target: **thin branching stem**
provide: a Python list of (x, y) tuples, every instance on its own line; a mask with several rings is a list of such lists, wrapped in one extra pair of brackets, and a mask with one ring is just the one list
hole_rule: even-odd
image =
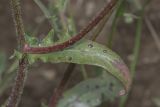
[(21, 10), (19, 0), (11, 0), (12, 11), (14, 23), (15, 23), (15, 27), (17, 35), (17, 39), (20, 52), (21, 51), (23, 46), (25, 42), (25, 38), (24, 37), (25, 33), (22, 19), (22, 17), (21, 13), (22, 15)]
[(81, 39), (96, 26), (106, 15), (106, 14), (110, 13), (111, 10), (115, 8), (115, 6), (118, 1), (119, 0), (113, 0), (111, 1), (104, 6), (104, 7), (96, 17), (92, 19), (90, 23), (89, 21), (89, 24), (82, 29), (78, 34), (74, 36), (70, 39), (62, 43), (55, 45), (47, 47), (31, 47), (27, 44), (25, 45), (23, 50), (25, 53), (40, 54), (48, 53), (62, 50), (72, 45)]
[(11, 93), (9, 97), (8, 102), (6, 107), (17, 107), (21, 98), (22, 93), (23, 91), (24, 83), (26, 76), (26, 70), (27, 66), (26, 68), (28, 61), (27, 63), (27, 59), (25, 55), (19, 62), (19, 67), (15, 81), (15, 84), (12, 89)]
[[(143, 4), (141, 10), (139, 10), (139, 19), (138, 17), (136, 27), (135, 42), (133, 52), (133, 56), (134, 56), (133, 60), (130, 65), (131, 77), (133, 81), (134, 78), (136, 73), (136, 69), (137, 65), (139, 58), (138, 60), (140, 51), (141, 43), (141, 38), (142, 34), (143, 22), (145, 11), (145, 10), (147, 6), (150, 1), (151, 0), (146, 0), (144, 4), (144, 6)], [(125, 107), (127, 101), (130, 94), (127, 95), (123, 97), (122, 98), (120, 101), (119, 107)]]
[[(133, 76), (134, 77), (136, 72), (136, 68), (138, 60), (140, 50), (141, 42), (141, 35), (142, 31), (143, 17), (143, 13), (141, 13), (141, 15), (137, 21), (136, 29), (136, 33), (135, 36), (136, 34), (135, 40), (134, 53), (133, 51), (134, 60), (131, 62), (130, 69), (132, 77), (133, 80)], [(119, 107), (125, 107), (128, 97), (128, 95), (127, 95), (125, 96), (124, 96), (121, 98)]]
[[(28, 63), (27, 59), (27, 55), (25, 54), (23, 54), (23, 56), (19, 61), (19, 66), (17, 74), (15, 81), (15, 83), (13, 87), (7, 103), (6, 107), (17, 107), (21, 98), (21, 96), (23, 91), (26, 75), (26, 71), (28, 70), (26, 70)], [(11, 0), (11, 4), (12, 8), (13, 19), (14, 21), (17, 34), (18, 47), (19, 51), (23, 52), (22, 51), (25, 43), (25, 39), (24, 37), (25, 33), (23, 24), (20, 5), (19, 0)]]

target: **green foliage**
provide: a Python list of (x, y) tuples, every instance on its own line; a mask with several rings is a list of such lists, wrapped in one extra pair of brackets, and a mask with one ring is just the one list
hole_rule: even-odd
[(28, 43), (32, 46), (36, 46), (40, 43), (39, 42), (37, 38), (26, 33), (25, 35), (25, 39), (27, 42)]
[(104, 70), (103, 75), (100, 76), (92, 79), (88, 79), (80, 83), (68, 91), (63, 94), (62, 98), (59, 102), (57, 106), (58, 107), (96, 107), (102, 103), (102, 102), (107, 101), (111, 101), (118, 95), (121, 90), (123, 90), (123, 85), (118, 81), (111, 75), (107, 73)]
[[(63, 98), (58, 103), (57, 107), (82, 107), (80, 106), (87, 107), (95, 107), (101, 104), (102, 102), (112, 100), (116, 97), (124, 94), (128, 91), (130, 84), (130, 78), (128, 69), (121, 58), (114, 52), (108, 48), (102, 45), (92, 41), (83, 39), (84, 40), (82, 40), (67, 48), (61, 51), (51, 53), (47, 54), (28, 54), (27, 57), (30, 65), (38, 61), (55, 63), (60, 63), (62, 62), (69, 63), (84, 64), (97, 66), (102, 68), (104, 73), (100, 73), (97, 77), (88, 79), (88, 77), (87, 76), (86, 80), (81, 82), (77, 85), (63, 94)], [(38, 39), (33, 36), (27, 35), (26, 33), (25, 38), (28, 44), (31, 46), (39, 47), (40, 45), (43, 46), (47, 46), (59, 43), (61, 43), (69, 39), (76, 31), (73, 19), (71, 18), (67, 18), (66, 22), (64, 23), (62, 19), (58, 20), (60, 16), (61, 12), (63, 12), (66, 6), (68, 0), (58, 0), (56, 1), (56, 5), (51, 5), (51, 9), (46, 8), (40, 0), (35, 0), (36, 4), (38, 5), (45, 15), (50, 21), (53, 27), (47, 35), (42, 41), (38, 41)], [(22, 56), (21, 52), (15, 51), (14, 55), (19, 60)], [(117, 13), (117, 15), (121, 15), (123, 9)], [(55, 34), (58, 38), (58, 40), (55, 40)], [(63, 35), (61, 37), (57, 36), (59, 35)], [(43, 106), (45, 107), (45, 105), (41, 105)]]
[[(124, 93), (123, 94), (128, 90), (130, 83), (128, 71), (128, 69), (119, 56), (115, 53), (109, 49), (102, 45), (92, 41), (88, 40), (81, 40), (72, 46), (68, 48), (65, 49), (65, 50), (47, 54), (29, 54), (28, 56), (28, 60), (30, 64), (32, 64), (39, 60), (40, 60), (45, 63), (45, 62), (58, 63), (63, 62), (81, 64), (86, 64), (93, 65), (101, 67), (107, 71), (108, 71), (105, 76), (103, 73), (103, 77), (98, 77), (94, 79), (90, 79), (83, 82), (78, 85), (74, 88), (69, 91), (70, 95), (66, 94), (64, 99), (60, 101), (62, 105), (57, 106), (59, 107), (63, 107), (63, 103), (65, 106), (66, 102), (68, 105), (68, 103), (72, 105), (75, 100), (71, 98), (73, 97), (76, 92), (77, 96), (74, 98), (82, 99), (80, 100), (82, 104), (86, 104), (86, 101), (90, 100), (87, 107), (94, 107), (100, 104), (100, 103), (109, 99), (113, 99), (113, 98), (118, 95), (116, 94), (121, 91), (123, 86)], [(109, 89), (108, 84), (112, 82), (113, 84), (114, 82), (115, 89), (113, 92), (109, 92)], [(42, 40), (44, 43), (48, 43), (50, 36), (48, 36)], [(16, 51), (15, 55), (17, 58), (21, 58), (21, 53), (17, 52)], [(102, 94), (102, 93), (106, 92), (105, 96), (107, 96), (102, 100), (101, 101)], [(100, 88), (98, 90), (94, 90), (94, 89), (97, 84)], [(91, 88), (89, 89), (85, 88), (81, 88), (88, 86), (89, 84)], [(32, 43), (35, 39), (31, 38), (30, 42)], [(70, 100), (65, 99), (72, 99), (72, 102), (71, 104)], [(93, 90), (94, 91), (90, 91), (88, 90)], [(83, 96), (78, 96), (81, 95)]]
[(48, 36), (44, 36), (46, 37), (42, 40), (42, 45), (45, 46), (52, 45), (54, 42), (54, 37), (53, 39), (54, 35), (54, 29), (51, 29), (47, 35)]
[[(128, 70), (126, 66), (123, 62), (121, 58), (115, 53), (109, 49), (104, 46), (92, 41), (88, 40), (82, 40), (74, 45), (62, 51), (52, 53), (48, 54), (29, 54), (28, 57), (29, 63), (31, 64), (38, 60), (40, 60), (44, 62), (50, 62), (55, 63), (66, 62), (71, 63), (84, 64), (95, 65), (101, 67), (105, 69), (121, 81), (124, 85), (128, 85), (129, 79), (128, 74), (125, 75), (126, 77), (125, 76), (124, 78), (124, 73), (128, 73)], [(16, 56), (21, 57), (21, 54), (17, 54)]]

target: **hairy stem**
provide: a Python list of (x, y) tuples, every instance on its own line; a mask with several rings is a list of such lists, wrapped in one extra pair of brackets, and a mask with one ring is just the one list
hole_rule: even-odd
[[(15, 81), (15, 83), (13, 87), (7, 103), (6, 107), (17, 107), (21, 98), (21, 97), (23, 90), (24, 85), (26, 76), (26, 70), (27, 72), (26, 68), (28, 64), (27, 57), (26, 53), (25, 55), (24, 53), (23, 56), (19, 61), (19, 66), (17, 74)], [(22, 18), (20, 5), (19, 0), (11, 0), (11, 4), (12, 8), (13, 19), (14, 21), (17, 34), (18, 47), (19, 51), (23, 52), (22, 51), (25, 43), (25, 37), (24, 39), (25, 34)]]
[(22, 19), (22, 17), (21, 13), (22, 15), (21, 10), (19, 0), (11, 0), (12, 11), (14, 23), (15, 23), (16, 32), (17, 34), (17, 39), (20, 52), (21, 51), (25, 42), (25, 38), (24, 37), (25, 33)]
[(26, 53), (38, 54), (42, 54), (52, 52), (59, 51), (64, 49), (72, 45), (81, 39), (90, 31), (107, 15), (105, 14), (109, 14), (111, 10), (113, 10), (115, 6), (118, 1), (119, 0), (113, 0), (111, 1), (105, 5), (105, 6), (95, 18), (94, 17), (92, 21), (91, 19), (91, 22), (81, 30), (78, 34), (74, 36), (70, 39), (62, 43), (55, 45), (47, 47), (30, 47), (30, 46), (26, 44), (24, 47), (23, 51)]
[(21, 95), (23, 91), (24, 83), (26, 75), (26, 72), (27, 60), (25, 56), (19, 61), (19, 67), (15, 81), (15, 84), (12, 89), (10, 96), (8, 100), (7, 106), (5, 107), (17, 107), (19, 103), (21, 96)]

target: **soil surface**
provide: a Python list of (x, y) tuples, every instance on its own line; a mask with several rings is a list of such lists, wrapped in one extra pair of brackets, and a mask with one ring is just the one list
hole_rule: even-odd
[[(143, 25), (143, 30), (140, 51), (140, 56), (138, 62), (136, 73), (134, 80), (133, 86), (131, 89), (131, 93), (127, 102), (126, 107), (156, 107), (156, 105), (153, 101), (154, 98), (160, 97), (160, 77), (159, 79), (160, 71), (160, 50), (158, 50), (157, 45), (151, 34), (147, 28), (145, 21)], [(30, 69), (26, 83), (22, 99), (19, 107), (40, 107), (41, 102), (47, 103), (52, 94), (53, 90), (59, 82), (64, 72), (68, 65), (63, 63), (59, 64), (52, 64), (48, 63), (46, 64), (42, 63), (38, 63), (33, 65)], [(9, 0), (0, 0), (0, 51), (5, 51), (8, 57), (12, 54), (17, 45), (15, 32), (14, 25), (12, 21), (11, 8), (10, 10)], [(115, 51), (124, 59), (128, 66), (132, 58), (132, 55), (135, 38), (135, 23), (131, 24), (126, 24), (123, 19), (119, 24), (117, 28), (116, 35), (114, 42), (113, 50)], [(97, 12), (103, 5), (106, 0), (100, 0), (102, 1), (94, 0), (71, 0), (71, 5), (70, 7), (73, 11), (73, 15), (75, 19), (78, 29), (82, 28)], [(42, 12), (39, 9), (35, 3), (31, 0), (23, 0), (22, 5), (23, 17), (26, 31), (33, 31), (39, 26), (39, 22), (43, 16)], [(160, 8), (160, 0), (153, 0), (150, 4), (146, 10), (145, 16), (150, 20), (158, 34), (160, 40)], [(112, 19), (111, 19), (97, 40), (100, 43), (105, 44), (107, 40), (107, 34), (109, 33)], [(38, 35), (41, 39), (51, 28), (47, 20), (41, 26), (40, 24)], [(7, 98), (10, 92), (10, 88), (2, 95), (0, 95), (0, 103), (2, 103), (1, 101)], [(75, 82), (75, 75), (80, 75), (79, 69), (77, 66), (75, 72), (72, 76), (73, 76), (70, 82)], [(8, 60), (9, 65), (12, 60)], [(117, 104), (112, 104), (110, 105), (114, 106)]]

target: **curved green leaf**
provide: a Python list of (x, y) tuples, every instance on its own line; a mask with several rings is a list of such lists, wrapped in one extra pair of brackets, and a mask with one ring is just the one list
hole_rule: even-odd
[(33, 63), (38, 60), (42, 60), (44, 62), (50, 62), (57, 63), (64, 62), (82, 64), (86, 64), (98, 66), (103, 68), (106, 70), (115, 77), (122, 82), (125, 87), (126, 90), (130, 89), (129, 88), (130, 82), (129, 71), (127, 67), (124, 63), (122, 59), (115, 53), (109, 49), (102, 45), (92, 41), (88, 40), (83, 40), (70, 47), (65, 49), (65, 50), (48, 54), (30, 54), (28, 58), (30, 63)]
[[(38, 60), (40, 60), (44, 62), (48, 62), (57, 63), (64, 62), (82, 64), (86, 64), (98, 66), (102, 68), (106, 71), (108, 71), (102, 79), (102, 77), (98, 77), (93, 79), (90, 79), (79, 84), (64, 94), (64, 99), (60, 100), (61, 103), (59, 103), (58, 107), (75, 107), (75, 103), (77, 106), (77, 104), (86, 107), (94, 107), (98, 105), (103, 101), (113, 98), (118, 95), (122, 95), (126, 93), (128, 90), (131, 82), (130, 79), (129, 71), (127, 67), (120, 57), (115, 53), (109, 49), (102, 45), (92, 41), (88, 40), (81, 40), (74, 45), (62, 51), (55, 52), (48, 54), (30, 54), (28, 55), (29, 63), (31, 64)], [(110, 86), (111, 82), (113, 85), (114, 83), (115, 89), (114, 88), (112, 93), (110, 90)], [(103, 94), (105, 93), (106, 97), (103, 95), (104, 99), (102, 99), (102, 94)], [(95, 89), (97, 86), (101, 88)], [(84, 88), (88, 86), (91, 88)], [(78, 102), (76, 102), (77, 100), (78, 98)], [(89, 100), (89, 102), (85, 102)], [(65, 94), (68, 93), (70, 94)]]

